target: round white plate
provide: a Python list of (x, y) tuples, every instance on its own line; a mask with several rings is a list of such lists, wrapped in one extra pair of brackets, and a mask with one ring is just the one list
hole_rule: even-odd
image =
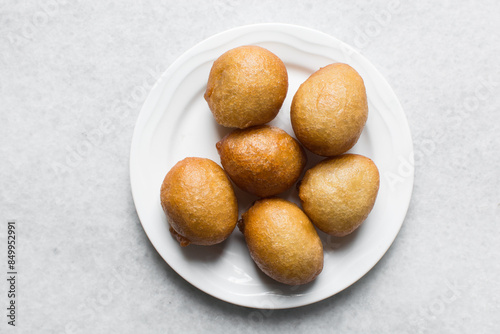
[[(354, 283), (372, 268), (392, 244), (403, 222), (410, 200), (413, 183), (413, 151), (410, 131), (402, 108), (390, 86), (370, 62), (346, 44), (326, 34), (304, 27), (281, 24), (258, 24), (229, 30), (206, 39), (179, 57), (161, 77), (150, 93), (139, 115), (132, 140), (130, 167), (132, 192), (137, 211), (144, 229), (155, 248), (170, 266), (186, 280), (201, 290), (224, 301), (248, 307), (271, 309), (290, 308), (313, 303), (333, 295)], [(242, 235), (238, 229), (222, 244), (207, 247), (193, 245), (183, 248), (170, 236), (167, 222), (159, 201), (160, 186), (166, 173), (178, 161), (191, 156), (209, 158), (221, 164), (215, 145), (230, 130), (217, 125), (203, 97), (208, 77), (213, 61), (226, 51), (240, 45), (258, 45), (268, 49), (282, 59), (287, 68), (289, 76), (289, 88), (287, 97), (279, 114), (270, 124), (278, 126), (293, 135), (289, 117), (290, 103), (299, 85), (321, 67), (334, 62), (347, 63), (356, 69), (363, 78), (366, 86), (369, 106), (369, 116), (361, 138), (351, 151), (370, 157), (378, 166), (381, 176), (380, 190), (373, 210), (368, 218), (356, 232), (345, 238), (335, 238), (319, 233), (324, 245), (325, 260), (323, 271), (313, 283), (297, 287), (291, 287), (275, 282), (260, 271), (252, 261)], [(255, 199), (236, 188), (241, 215)], [(299, 203), (295, 187), (280, 196)], [(318, 156), (308, 153), (308, 169), (322, 159)]]

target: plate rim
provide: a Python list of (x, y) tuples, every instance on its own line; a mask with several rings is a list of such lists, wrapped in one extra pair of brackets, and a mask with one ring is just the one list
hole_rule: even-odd
[(147, 103), (158, 88), (160, 82), (173, 73), (187, 60), (191, 57), (192, 53), (204, 45), (214, 41), (223, 36), (233, 34), (237, 39), (237, 34), (266, 30), (282, 32), (288, 30), (301, 31), (305, 33), (314, 34), (327, 39), (343, 48), (351, 54), (356, 56), (367, 67), (379, 74), (379, 79), (383, 81), (401, 113), (398, 112), (399, 119), (398, 123), (404, 127), (403, 132), (406, 136), (409, 153), (408, 159), (413, 162), (414, 154), (414, 147), (408, 120), (400, 102), (394, 91), (385, 78), (370, 61), (349, 45), (333, 36), (318, 30), (298, 25), (281, 23), (259, 23), (235, 27), (209, 36), (188, 49), (177, 58), (170, 65), (161, 75), (151, 89), (141, 108), (135, 124), (131, 142), (129, 165), (130, 186), (135, 208), (142, 227), (150, 242), (160, 256), (169, 266), (173, 270), (186, 281), (198, 289), (209, 295), (223, 301), (240, 306), (257, 309), (289, 309), (309, 305), (331, 297), (353, 285), (369, 272), (383, 257), (393, 244), (403, 225), (411, 200), (414, 183), (414, 168), (412, 168), (409, 176), (405, 178), (407, 196), (400, 210), (401, 217), (397, 220), (401, 222), (391, 239), (379, 257), (365, 272), (348, 284), (337, 290), (320, 296), (309, 301), (269, 307), (257, 306), (220, 295), (202, 288), (190, 279), (183, 275), (169, 263), (153, 242), (144, 223), (138, 208), (137, 187), (133, 171), (135, 170), (134, 161), (136, 154), (139, 137), (147, 121), (153, 112), (153, 108), (147, 108)]

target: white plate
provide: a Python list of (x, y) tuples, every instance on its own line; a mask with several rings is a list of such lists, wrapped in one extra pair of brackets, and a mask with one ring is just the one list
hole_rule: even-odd
[[(410, 131), (402, 108), (390, 86), (372, 64), (349, 46), (326, 34), (303, 27), (281, 24), (259, 24), (232, 29), (209, 38), (190, 49), (175, 61), (154, 86), (139, 115), (132, 140), (130, 167), (132, 191), (137, 211), (144, 229), (155, 248), (170, 266), (187, 281), (208, 294), (225, 301), (247, 307), (275, 309), (296, 307), (313, 303), (333, 295), (354, 283), (372, 268), (389, 248), (401, 227), (409, 204), (413, 183), (413, 151)], [(368, 95), (369, 117), (361, 138), (351, 151), (370, 157), (377, 165), (381, 174), (381, 186), (375, 206), (369, 217), (359, 229), (350, 236), (339, 239), (320, 233), (325, 249), (324, 270), (315, 281), (305, 286), (291, 287), (275, 282), (259, 271), (251, 259), (241, 234), (237, 228), (228, 240), (219, 245), (207, 247), (191, 245), (183, 248), (171, 237), (165, 216), (160, 206), (159, 193), (164, 176), (175, 163), (188, 156), (205, 157), (221, 163), (214, 144), (230, 131), (216, 124), (203, 97), (210, 69), (214, 60), (231, 48), (248, 44), (258, 45), (268, 49), (282, 59), (287, 67), (289, 78), (288, 95), (278, 116), (271, 124), (282, 128), (293, 136), (289, 115), (290, 103), (298, 87), (308, 76), (321, 67), (334, 62), (344, 62), (354, 67), (364, 79)], [(255, 198), (236, 189), (241, 213), (247, 209)], [(282, 196), (298, 203), (296, 190), (292, 189)], [(322, 159), (308, 153), (310, 167)]]

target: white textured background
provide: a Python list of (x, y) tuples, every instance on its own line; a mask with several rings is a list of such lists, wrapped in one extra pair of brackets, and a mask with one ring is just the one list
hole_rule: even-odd
[[(494, 333), (500, 332), (500, 65), (500, 3), (496, 1), (401, 1), (396, 11), (389, 3), (373, 1), (232, 1), (86, 1), (80, 0), (0, 1), (0, 269), (0, 310), (6, 307), (5, 225), (8, 219), (18, 220), (20, 267), (18, 325), (12, 332), (27, 333), (252, 333), (259, 331), (274, 333)], [(201, 40), (232, 27), (259, 22), (285, 22), (318, 29), (352, 45), (374, 63), (396, 91), (408, 118), (414, 141), (416, 157), (415, 188), (407, 217), (396, 241), (378, 265), (353, 286), (335, 296), (309, 306), (288, 310), (253, 310), (218, 301), (185, 282), (157, 254), (141, 228), (130, 193), (128, 162), (133, 127), (146, 94), (159, 75), (182, 53)], [(0, 332), (7, 332), (5, 312), (0, 312)]]

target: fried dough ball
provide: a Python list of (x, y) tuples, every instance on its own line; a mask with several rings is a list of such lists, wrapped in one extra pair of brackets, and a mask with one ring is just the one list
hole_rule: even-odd
[(350, 234), (362, 224), (373, 208), (379, 188), (379, 171), (371, 159), (357, 154), (345, 154), (339, 156), (325, 159), (314, 167), (306, 171), (305, 175), (299, 186), (299, 196), (304, 210), (316, 227), (328, 234), (340, 237)]
[(286, 96), (288, 87), (288, 76), (284, 63), (275, 55), (266, 49), (256, 46), (241, 46), (226, 52), (215, 61), (210, 72), (206, 91), (204, 96), (218, 124), (226, 127), (243, 128), (267, 123), (276, 117)]
[(210, 159), (190, 157), (178, 162), (167, 174), (161, 187), (161, 204), (170, 224), (170, 231), (183, 247), (190, 244), (205, 245), (211, 245), (219, 243), (226, 239), (235, 228), (238, 218), (238, 209), (237, 200), (230, 181), (221, 167)]
[(291, 121), (294, 132), (298, 140), (313, 153), (323, 156), (334, 156), (344, 153), (354, 146), (360, 136), (368, 116), (368, 108), (366, 92), (363, 80), (359, 74), (349, 65), (341, 63), (334, 63), (323, 68), (312, 74), (298, 89), (293, 99), (291, 107)]
[(244, 214), (238, 225), (244, 235), (251, 257), (260, 269), (271, 278), (284, 284), (297, 285), (309, 283), (321, 273), (324, 259), (322, 243), (314, 227), (308, 218), (300, 208), (291, 202), (278, 198), (260, 199)]
[(223, 138), (216, 146), (220, 156), (222, 166), (236, 185), (246, 191), (261, 197), (266, 197), (278, 194), (290, 188), (299, 178), (307, 162), (305, 152), (298, 142), (283, 130), (273, 126), (264, 125), (241, 130), (235, 130)]

